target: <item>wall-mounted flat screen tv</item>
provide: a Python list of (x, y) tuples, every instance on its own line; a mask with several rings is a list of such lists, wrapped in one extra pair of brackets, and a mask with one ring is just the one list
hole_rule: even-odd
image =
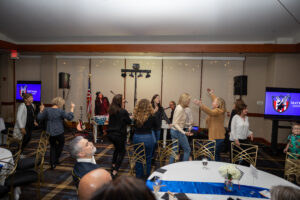
[(290, 88), (282, 88), (268, 87), (266, 88), (265, 97), (265, 110), (264, 114), (265, 118), (283, 120), (294, 120), (299, 121), (300, 119), (300, 89)]
[(27, 93), (31, 93), (33, 97), (34, 102), (40, 102), (41, 100), (41, 81), (17, 81), (16, 90), (16, 101), (21, 102), (19, 101), (23, 101), (22, 94)]

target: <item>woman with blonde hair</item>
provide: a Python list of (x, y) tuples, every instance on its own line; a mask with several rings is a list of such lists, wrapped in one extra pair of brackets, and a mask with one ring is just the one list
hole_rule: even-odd
[(208, 115), (206, 121), (206, 125), (208, 129), (208, 139), (211, 140), (215, 140), (216, 142), (216, 146), (215, 159), (216, 161), (220, 161), (220, 154), (223, 142), (224, 142), (225, 132), (224, 124), (225, 116), (226, 109), (225, 102), (222, 98), (218, 97), (215, 96), (212, 90), (208, 88), (207, 90), (212, 100), (212, 108), (210, 108), (203, 104), (201, 100), (195, 100), (194, 103), (200, 106), (200, 109), (206, 113)]
[(151, 169), (151, 161), (155, 144), (155, 139), (153, 134), (152, 133), (152, 129), (157, 126), (156, 118), (153, 116), (154, 112), (149, 100), (145, 99), (141, 99), (137, 104), (135, 107), (133, 114), (135, 132), (133, 138), (133, 143), (136, 144), (140, 143), (144, 143), (145, 147), (146, 159), (146, 174), (144, 174), (143, 165), (140, 163), (136, 163), (136, 177), (141, 178), (146, 178), (150, 175)]
[[(183, 159), (183, 161), (188, 161), (189, 159), (190, 154), (191, 150), (188, 140), (187, 136), (191, 135), (191, 133), (189, 132), (184, 131), (184, 126), (185, 128), (187, 116), (185, 110), (189, 105), (191, 97), (188, 93), (183, 93), (180, 97), (178, 103), (178, 104), (175, 109), (173, 117), (171, 132), (171, 137), (173, 140), (178, 139), (179, 144), (182, 148), (184, 152)], [(173, 157), (170, 158), (170, 163), (172, 163), (175, 161)]]
[(71, 120), (72, 120), (74, 116), (73, 111), (74, 113), (75, 104), (71, 103), (71, 108), (69, 113), (66, 113), (62, 108), (65, 103), (65, 100), (60, 97), (57, 97), (52, 100), (52, 107), (46, 108), (46, 110), (43, 104), (41, 104), (40, 108), (40, 112), (37, 116), (38, 121), (39, 120), (46, 120), (47, 126), (46, 125), (46, 130), (50, 135), (49, 141), (50, 143), (50, 165), (53, 170), (59, 162), (59, 158), (63, 149), (64, 145), (64, 119)]

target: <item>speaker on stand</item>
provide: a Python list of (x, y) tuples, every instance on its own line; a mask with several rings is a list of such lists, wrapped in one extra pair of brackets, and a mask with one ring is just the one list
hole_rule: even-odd
[(240, 99), (242, 95), (247, 95), (247, 76), (243, 75), (239, 76), (235, 76), (234, 79), (234, 95), (240, 95)]
[[(63, 99), (65, 99), (65, 89), (70, 89), (70, 75), (69, 73), (61, 72), (59, 74), (59, 89), (63, 89)], [(65, 110), (65, 104), (63, 107), (63, 110)]]

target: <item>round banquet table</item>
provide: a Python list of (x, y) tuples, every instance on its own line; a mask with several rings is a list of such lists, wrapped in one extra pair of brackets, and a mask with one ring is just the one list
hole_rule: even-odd
[[(157, 170), (150, 175), (146, 184), (153, 191), (153, 183), (152, 181), (154, 176), (159, 176), (163, 182), (161, 184), (166, 186), (160, 188), (157, 198), (160, 200), (164, 193), (168, 191), (175, 193), (185, 193), (190, 199), (195, 200), (201, 199), (202, 200), (226, 200), (228, 197), (237, 198), (244, 200), (249, 199), (249, 200), (268, 199), (260, 194), (259, 192), (265, 190), (269, 191), (272, 186), (280, 185), (291, 186), (300, 189), (299, 187), (292, 183), (291, 183), (284, 179), (266, 172), (259, 170), (253, 170), (253, 168), (237, 165), (236, 166), (243, 174), (240, 180), (233, 180), (233, 191), (229, 192), (224, 189), (224, 183), (225, 179), (220, 174), (218, 170), (221, 166), (231, 164), (228, 163), (212, 161), (208, 161), (207, 169), (203, 168), (202, 161), (185, 161), (167, 165)], [(164, 172), (160, 169), (167, 170)]]
[[(7, 150), (9, 149), (1, 148), (0, 146), (0, 163), (2, 166), (2, 168), (0, 172), (0, 180), (3, 180), (0, 183), (0, 185), (3, 185), (5, 181), (5, 179), (2, 179), (3, 173), (5, 169), (6, 171), (13, 167), (14, 163), (13, 157), (11, 151)], [(21, 191), (20, 187), (15, 187), (14, 192), (14, 199), (18, 200), (21, 193)], [(7, 196), (4, 197), (0, 199), (9, 199), (9, 197)], [(2, 161), (4, 162), (1, 162)], [(11, 164), (8, 164), (9, 163)]]
[[(2, 168), (0, 172), (0, 180), (1, 180), (4, 178), (2, 177), (4, 169), (7, 169), (12, 167), (12, 165), (7, 164), (9, 163), (13, 164), (14, 163), (12, 155), (12, 153), (8, 150), (4, 148), (0, 148), (0, 163), (2, 166)], [(0, 182), (1, 186), (2, 185), (4, 184), (4, 180)]]

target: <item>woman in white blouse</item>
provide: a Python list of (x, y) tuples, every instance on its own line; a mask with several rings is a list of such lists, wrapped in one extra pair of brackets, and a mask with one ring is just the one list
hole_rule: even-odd
[(240, 143), (249, 143), (247, 138), (250, 137), (250, 140), (253, 141), (253, 132), (249, 130), (249, 123), (247, 115), (248, 111), (247, 106), (246, 104), (239, 104), (241, 105), (237, 105), (236, 111), (237, 109), (237, 113), (233, 118), (231, 124), (230, 141), (235, 142), (236, 145), (240, 146)]
[[(183, 128), (185, 128), (187, 120), (187, 115), (185, 111), (185, 108), (189, 107), (191, 97), (188, 93), (184, 93), (180, 96), (178, 104), (174, 112), (171, 131), (171, 137), (173, 140), (177, 139), (179, 144), (182, 148), (184, 152), (183, 159), (183, 161), (188, 161), (189, 159), (190, 154), (191, 150), (188, 140), (187, 136), (191, 136), (193, 134), (191, 133), (190, 132), (190, 126), (187, 130)], [(168, 162), (173, 163), (175, 160), (172, 156)]]

